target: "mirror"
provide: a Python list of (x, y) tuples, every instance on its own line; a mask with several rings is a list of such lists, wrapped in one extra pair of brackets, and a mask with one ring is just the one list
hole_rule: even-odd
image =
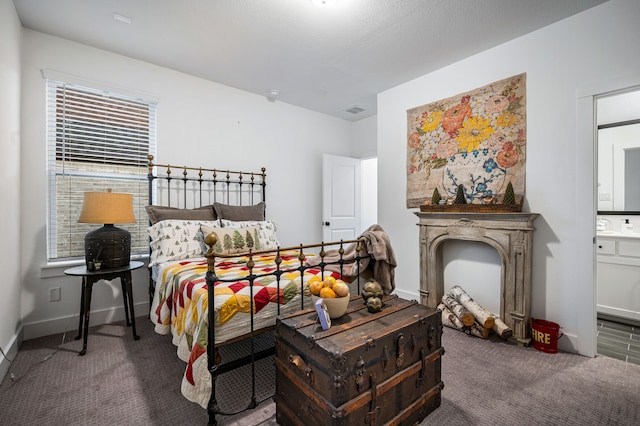
[(598, 147), (598, 189), (597, 193), (598, 205), (598, 214), (640, 214), (640, 154), (640, 90), (597, 99)]

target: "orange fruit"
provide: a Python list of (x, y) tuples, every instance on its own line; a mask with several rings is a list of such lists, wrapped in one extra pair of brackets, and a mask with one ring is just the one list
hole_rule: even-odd
[(324, 279), (324, 285), (327, 287), (332, 288), (335, 283), (336, 283), (336, 279), (332, 276), (329, 276)]
[(309, 287), (309, 291), (314, 295), (319, 295), (321, 290), (324, 286), (323, 282), (318, 279), (314, 281), (310, 280), (308, 284)]
[(345, 282), (341, 280), (337, 280), (335, 285), (334, 283), (332, 289), (338, 297), (344, 297), (348, 295), (349, 293), (349, 287)]
[(327, 287), (323, 287), (320, 291), (319, 296), (322, 298), (336, 298), (336, 294), (331, 288)]

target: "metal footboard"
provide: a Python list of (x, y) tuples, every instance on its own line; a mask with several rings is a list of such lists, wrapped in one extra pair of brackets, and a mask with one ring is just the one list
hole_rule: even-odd
[[(216, 341), (215, 315), (215, 284), (219, 282), (232, 281), (223, 279), (216, 274), (215, 260), (235, 257), (239, 254), (223, 254), (215, 253), (211, 248), (216, 244), (216, 238), (213, 234), (205, 237), (205, 242), (210, 248), (206, 255), (208, 266), (206, 277), (208, 289), (208, 342), (207, 347), (208, 367), (211, 378), (211, 394), (207, 409), (209, 417), (209, 424), (216, 425), (216, 414), (227, 415), (238, 414), (221, 411), (216, 395), (216, 380), (220, 374), (247, 364), (251, 364), (251, 397), (247, 406), (238, 412), (254, 408), (261, 402), (256, 399), (256, 382), (255, 365), (257, 361), (274, 353), (274, 348), (259, 351), (255, 351), (254, 340), (255, 335), (265, 329), (256, 330), (254, 323), (254, 296), (253, 287), (256, 279), (270, 275), (275, 277), (277, 284), (277, 291), (280, 295), (280, 278), (282, 274), (296, 272), (300, 274), (301, 295), (300, 308), (304, 309), (305, 305), (304, 300), (311, 295), (305, 295), (304, 286), (305, 271), (312, 268), (320, 269), (322, 279), (330, 267), (337, 268), (343, 277), (345, 265), (356, 263), (356, 278), (357, 294), (361, 293), (361, 261), (370, 257), (364, 250), (363, 240), (358, 239), (335, 242), (295, 246), (262, 251), (251, 252), (244, 254), (248, 259), (246, 266), (250, 271), (244, 280), (248, 281), (250, 286), (250, 328), (246, 338), (250, 339), (250, 354), (242, 359), (227, 364), (222, 362), (218, 354), (217, 345), (210, 343)], [(254, 274), (254, 257), (262, 254), (275, 254), (275, 271), (261, 274)], [(296, 251), (299, 264), (296, 268), (281, 268), (281, 252)], [(311, 266), (305, 265), (306, 254), (311, 254), (313, 250), (318, 251), (316, 255), (320, 257), (320, 262)], [(339, 255), (338, 259), (333, 261), (326, 261), (327, 249), (335, 248)], [(345, 245), (355, 244), (355, 256), (349, 259), (345, 258)], [(280, 315), (280, 303), (277, 307), (277, 315)]]

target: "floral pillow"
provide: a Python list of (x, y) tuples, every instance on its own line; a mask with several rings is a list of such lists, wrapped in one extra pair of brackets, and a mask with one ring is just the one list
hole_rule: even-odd
[(277, 226), (273, 221), (233, 221), (225, 219), (220, 219), (220, 223), (223, 228), (241, 228), (253, 226), (259, 226), (258, 236), (262, 247), (261, 250), (277, 249), (281, 244), (278, 242), (276, 234)]
[(200, 257), (204, 256), (203, 247), (203, 236), (200, 230), (201, 225), (213, 227), (218, 226), (218, 221), (175, 220), (163, 220), (155, 224), (148, 228), (150, 239), (150, 245), (151, 251), (149, 263), (150, 266), (166, 262), (171, 261)]
[[(261, 239), (259, 226), (248, 226), (240, 228), (227, 228), (213, 227), (202, 225), (200, 230), (204, 236), (211, 234), (215, 235), (217, 239), (216, 243), (213, 247), (214, 252), (225, 254), (248, 253), (250, 249), (251, 251), (264, 250), (264, 245)], [(207, 249), (205, 244), (205, 251)]]

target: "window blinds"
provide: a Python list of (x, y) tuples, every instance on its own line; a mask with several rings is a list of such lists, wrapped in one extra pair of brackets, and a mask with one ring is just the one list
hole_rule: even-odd
[(152, 102), (53, 80), (47, 80), (48, 208), (48, 260), (58, 260), (84, 257), (84, 235), (101, 225), (77, 224), (85, 191), (113, 191), (133, 194), (135, 224), (117, 225), (132, 232), (132, 254), (148, 253), (148, 240), (147, 233), (148, 221), (144, 206), (148, 204), (148, 192), (147, 167), (149, 154), (155, 155), (156, 141), (156, 103)]

